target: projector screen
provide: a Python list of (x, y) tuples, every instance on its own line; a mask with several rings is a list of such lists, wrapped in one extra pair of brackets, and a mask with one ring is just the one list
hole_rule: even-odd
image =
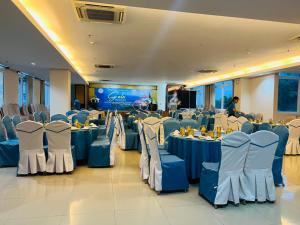
[(141, 108), (144, 109), (150, 109), (151, 105), (157, 104), (157, 86), (148, 86), (126, 85), (111, 85), (95, 84), (91, 84), (89, 90), (89, 98), (91, 102), (93, 98), (97, 103), (97, 108), (103, 110), (113, 110), (128, 111)]

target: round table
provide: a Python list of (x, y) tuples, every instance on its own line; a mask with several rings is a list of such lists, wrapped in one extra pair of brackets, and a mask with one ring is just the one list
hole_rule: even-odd
[(201, 172), (202, 168), (202, 164), (205, 160), (205, 162), (219, 162), (221, 157), (221, 141), (217, 140), (209, 140), (194, 138), (190, 138), (179, 136), (170, 135), (168, 143), (168, 152), (177, 156), (185, 161), (187, 174), (188, 178), (192, 180), (200, 179)]

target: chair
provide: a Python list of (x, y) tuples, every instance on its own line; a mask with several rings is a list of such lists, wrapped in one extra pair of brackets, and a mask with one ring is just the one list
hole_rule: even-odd
[(255, 115), (253, 114), (245, 114), (247, 115), (243, 116), (249, 120), (255, 120)]
[(47, 123), (48, 121), (48, 117), (46, 112), (43, 111), (39, 113), (39, 116), (42, 123)]
[(57, 173), (70, 172), (74, 170), (73, 160), (72, 156), (71, 147), (71, 125), (61, 120), (57, 120), (50, 123), (46, 125), (45, 129), (46, 129), (47, 138), (48, 142), (48, 156), (46, 170), (49, 173)]
[(241, 127), (241, 131), (247, 134), (249, 134), (253, 133), (254, 128), (253, 124), (248, 121), (246, 122), (244, 122)]
[(286, 150), (285, 154), (288, 155), (295, 155), (300, 154), (299, 140), (300, 136), (300, 119), (295, 119), (291, 121), (289, 125), (289, 138), (286, 146)]
[(255, 115), (255, 120), (262, 121), (263, 119), (263, 114), (259, 113), (258, 113), (256, 114)]
[(239, 203), (240, 187), (240, 181), (242, 177), (244, 165), (250, 142), (250, 138), (247, 134), (237, 131), (228, 135), (222, 140), (221, 145), (221, 158), (219, 163), (203, 162), (202, 167), (201, 175), (200, 177), (199, 194), (205, 198), (216, 207), (219, 205), (224, 205), (231, 201), (237, 204)]
[(284, 186), (284, 184), (282, 176), (282, 169), (283, 157), (288, 139), (289, 135), (289, 132), (286, 126), (282, 125), (280, 125), (273, 128), (273, 132), (279, 136), (279, 140), (277, 148), (275, 152), (275, 156), (272, 167), (272, 171), (275, 185), (280, 186)]
[(268, 123), (264, 122), (264, 123), (258, 125), (258, 131), (264, 130), (268, 131), (272, 131), (272, 126)]
[(228, 115), (226, 114), (221, 114), (221, 120), (222, 130), (225, 131), (228, 129)]
[(81, 106), (81, 104), (79, 100), (77, 99), (75, 99), (73, 103), (73, 105), (74, 109), (79, 110), (80, 110)]
[(125, 129), (122, 116), (119, 113), (117, 116), (118, 122), (120, 125), (120, 131), (119, 140), (118, 142), (121, 149), (126, 150), (138, 149), (138, 142), (139, 140), (138, 133), (130, 129)]
[(209, 120), (207, 116), (199, 116), (198, 121), (199, 128), (200, 127), (205, 126), (203, 127), (208, 128), (209, 122)]
[(68, 117), (74, 114), (75, 114), (77, 113), (73, 110), (68, 111), (66, 113), (67, 118)]
[(160, 118), (160, 114), (156, 113), (151, 113), (150, 112), (149, 117), (153, 117)]
[(199, 128), (199, 126), (197, 122), (195, 120), (191, 119), (184, 119), (180, 121), (180, 125), (181, 127), (185, 127), (185, 128), (189, 126), (192, 128), (197, 129)]
[(148, 180), (149, 176), (149, 154), (147, 148), (145, 136), (143, 129), (143, 125), (139, 122), (138, 123), (138, 128), (141, 145), (141, 149), (140, 162), (140, 174), (142, 179), (144, 180)]
[(180, 128), (180, 124), (178, 120), (174, 119), (171, 119), (167, 120), (163, 122), (164, 138), (164, 143), (167, 143), (168, 138), (170, 134), (176, 130), (179, 130)]
[(157, 139), (155, 132), (150, 127), (146, 127), (145, 132), (146, 136), (149, 141), (150, 154), (151, 156), (150, 163), (149, 183), (151, 188), (158, 192), (163, 191), (173, 191), (182, 190), (187, 191), (189, 186), (186, 173), (185, 162), (181, 159), (176, 156), (172, 155), (160, 155), (159, 153)]
[(16, 132), (11, 119), (10, 117), (6, 115), (7, 116), (4, 116), (2, 120), (3, 124), (5, 127), (8, 139), (10, 140), (17, 139), (17, 137)]
[(41, 120), (39, 112), (34, 112), (33, 115), (34, 121), (37, 122), (41, 122)]
[(37, 122), (31, 121), (20, 122), (16, 127), (17, 132), (19, 139), (19, 150), (20, 154), (18, 168), (18, 172), (17, 170), (18, 175), (36, 174), (38, 172), (46, 172), (46, 160), (44, 151), (43, 146), (43, 124)]
[(33, 119), (33, 115), (29, 113), (28, 108), (28, 106), (26, 105), (22, 105), (20, 109), (21, 113), (22, 116), (24, 120), (26, 120), (31, 119), (31, 120)]
[(249, 201), (256, 201), (263, 202), (267, 200), (272, 202), (276, 199), (274, 182), (273, 177), (272, 170), (272, 166), (276, 149), (278, 145), (279, 137), (278, 135), (272, 132), (263, 130), (264, 131), (258, 131), (250, 135), (251, 142), (245, 163), (243, 179), (241, 179), (241, 187), (240, 198)]
[(236, 117), (235, 116), (231, 116), (229, 117), (228, 118), (228, 128), (233, 130), (234, 131), (238, 131), (238, 121)]
[(110, 113), (109, 109), (106, 114), (105, 121), (105, 126), (107, 127), (109, 117)]
[(217, 128), (217, 127), (221, 127), (222, 129), (222, 115), (223, 114), (219, 113), (215, 115), (214, 128), (215, 131)]
[(16, 167), (18, 166), (19, 156), (19, 140), (17, 139), (11, 140), (7, 140), (7, 135), (6, 130), (1, 120), (0, 121), (0, 167), (6, 167), (11, 166)]
[(161, 145), (164, 144), (165, 137), (164, 132), (164, 128), (163, 124), (165, 120), (166, 121), (172, 118), (173, 117), (164, 117), (160, 119), (160, 128), (159, 132), (160, 136), (159, 140), (160, 138), (159, 142)]
[(143, 112), (139, 112), (136, 116), (136, 119), (142, 119), (143, 120), (149, 116), (147, 114)]
[(113, 114), (111, 111), (110, 114), (108, 110), (108, 114), (106, 118), (107, 121), (105, 122), (106, 126), (106, 135), (108, 135), (110, 128), (110, 126), (112, 118), (114, 118), (113, 115)]
[(241, 116), (237, 119), (238, 125), (238, 130), (241, 130), (242, 126), (245, 122), (248, 122), (248, 119), (242, 116)]
[(7, 139), (7, 135), (5, 127), (2, 121), (0, 119), (0, 142), (6, 141)]
[[(155, 117), (148, 117), (144, 119), (143, 122), (144, 130), (147, 127), (151, 127), (155, 132), (157, 137), (159, 137), (159, 133), (160, 125), (161, 122), (159, 118)], [(148, 143), (147, 137), (146, 139), (146, 143)]]
[(110, 124), (109, 123), (110, 128), (109, 130), (108, 137), (102, 137), (94, 141), (91, 145), (88, 156), (88, 166), (91, 167), (106, 167), (113, 166), (115, 161), (115, 151), (117, 147), (118, 149), (117, 138), (117, 126), (116, 122), (115, 117), (113, 117)]
[(16, 125), (22, 122), (21, 117), (18, 115), (14, 115), (12, 119), (13, 124), (16, 128)]
[(86, 115), (87, 118), (90, 114), (91, 113), (87, 110), (82, 110), (77, 114), (82, 114)]
[(59, 121), (59, 120), (63, 121), (67, 123), (70, 121), (68, 119), (65, 115), (61, 114), (54, 114), (56, 115), (52, 115), (50, 120), (51, 122), (55, 121)]
[(76, 120), (81, 124), (85, 124), (86, 120), (87, 122), (88, 116), (84, 113), (80, 113), (76, 114), (76, 115), (72, 117), (72, 124), (74, 124)]

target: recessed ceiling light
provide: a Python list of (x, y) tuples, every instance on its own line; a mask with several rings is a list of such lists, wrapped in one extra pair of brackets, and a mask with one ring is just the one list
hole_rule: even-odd
[(36, 63), (34, 62), (29, 63), (33, 66), (36, 66)]
[(96, 43), (93, 41), (88, 42), (92, 45), (94, 45)]

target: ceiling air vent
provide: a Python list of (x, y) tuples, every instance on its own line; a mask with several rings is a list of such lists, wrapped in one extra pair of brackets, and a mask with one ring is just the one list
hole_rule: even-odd
[(199, 73), (215, 73), (219, 71), (212, 69), (202, 69), (197, 71)]
[(111, 64), (95, 64), (95, 68), (96, 68), (99, 69), (97, 68), (110, 69), (115, 67), (115, 66)]
[(300, 41), (300, 35), (297, 35), (292, 37), (288, 40), (293, 41)]
[(92, 22), (116, 23), (120, 24), (124, 22), (125, 10), (125, 8), (120, 6), (110, 5), (98, 3), (79, 1), (74, 1), (75, 7), (78, 17), (81, 21)]

